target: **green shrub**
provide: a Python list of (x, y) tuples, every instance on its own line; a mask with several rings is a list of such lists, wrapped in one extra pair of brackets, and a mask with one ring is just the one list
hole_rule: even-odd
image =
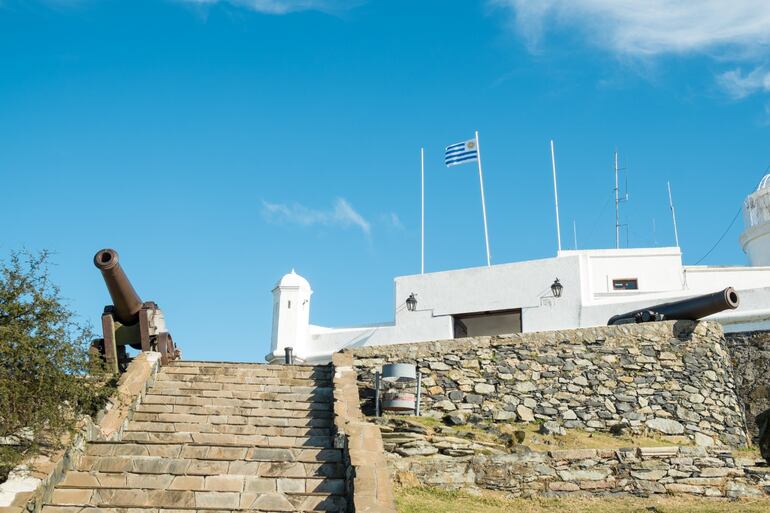
[(65, 435), (73, 430), (79, 417), (84, 414), (95, 414), (112, 392), (114, 384), (90, 357), (87, 348), (92, 335), (89, 329), (77, 323), (75, 315), (63, 301), (59, 289), (49, 281), (48, 253), (33, 254), (12, 252), (6, 261), (0, 262), (0, 440), (3, 444), (0, 451), (0, 482), (4, 481), (8, 470), (23, 457), (34, 454), (43, 448), (59, 446)]

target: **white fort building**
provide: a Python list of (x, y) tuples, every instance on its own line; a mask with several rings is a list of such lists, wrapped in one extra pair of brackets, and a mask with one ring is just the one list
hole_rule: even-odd
[[(344, 348), (525, 332), (543, 331), (605, 325), (611, 316), (660, 303), (718, 291), (730, 286), (735, 288), (740, 298), (740, 307), (711, 316), (729, 332), (770, 328), (770, 178), (768, 174), (745, 200), (743, 209), (745, 228), (739, 240), (749, 259), (750, 266), (683, 266), (679, 247), (559, 251), (556, 257), (522, 262), (405, 276), (395, 278), (394, 322), (355, 327), (331, 328), (310, 324), (311, 285), (294, 271), (281, 278), (272, 291), (274, 300), (271, 352), (265, 357), (269, 361), (283, 361), (286, 347), (291, 347), (297, 360), (309, 362), (328, 362), (331, 354)], [(557, 278), (561, 287), (552, 287)]]

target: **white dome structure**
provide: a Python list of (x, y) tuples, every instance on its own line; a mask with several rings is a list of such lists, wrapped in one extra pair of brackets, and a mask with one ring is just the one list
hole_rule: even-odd
[(271, 351), (266, 358), (268, 362), (283, 360), (286, 348), (291, 347), (297, 360), (301, 362), (308, 349), (310, 299), (312, 292), (309, 282), (293, 270), (289, 273), (284, 275), (276, 284), (272, 291), (273, 295), (273, 319), (271, 345)]
[(766, 174), (760, 181), (755, 192), (751, 193), (745, 200), (743, 206), (744, 230), (740, 237), (740, 243), (752, 266), (770, 266), (770, 174)]
[(284, 287), (297, 287), (310, 289), (309, 282), (303, 277), (297, 274), (293, 268), (291, 272), (286, 274), (276, 283), (275, 288)]

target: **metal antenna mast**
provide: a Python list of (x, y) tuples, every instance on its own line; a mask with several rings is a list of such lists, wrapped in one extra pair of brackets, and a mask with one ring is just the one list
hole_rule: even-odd
[(614, 188), (615, 206), (615, 229), (616, 249), (620, 249), (620, 230), (621, 226), (620, 219), (620, 202), (628, 200), (628, 188), (626, 184), (626, 192), (623, 198), (620, 197), (619, 192), (619, 171), (623, 170), (619, 168), (618, 159), (618, 151), (615, 149), (614, 156), (614, 166), (615, 184)]

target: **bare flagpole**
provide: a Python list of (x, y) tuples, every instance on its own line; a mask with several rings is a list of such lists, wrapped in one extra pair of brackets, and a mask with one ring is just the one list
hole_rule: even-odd
[(482, 209), (484, 229), (487, 262), (487, 266), (491, 266), (490, 248), (489, 243), (487, 222), (484, 191), (481, 156), (480, 149), (478, 131), (475, 131), (475, 138), (477, 153), (477, 161), (479, 174), (481, 195)]
[(559, 215), (558, 196), (557, 187), (556, 170), (555, 157), (554, 142), (552, 139), (550, 142), (552, 162), (553, 181), (555, 205), (556, 219), (557, 243), (558, 252), (562, 251), (561, 250), (560, 222)]
[(421, 147), (420, 153), (421, 163), (421, 274), (424, 274), (424, 260), (425, 253), (424, 249), (425, 239), (425, 209), (424, 186), (424, 148)]
[(667, 182), (670, 208), (672, 215), (673, 224), (676, 246), (680, 247), (679, 243), (678, 232), (675, 210), (672, 198), (672, 194), (671, 190), (670, 181)]

